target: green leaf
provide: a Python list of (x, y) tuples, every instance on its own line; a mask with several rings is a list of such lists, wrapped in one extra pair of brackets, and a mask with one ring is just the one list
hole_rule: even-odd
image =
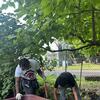
[(49, 0), (42, 0), (41, 2), (41, 6), (44, 16), (44, 17), (50, 14), (52, 10), (51, 11), (52, 7), (51, 9), (51, 4)]
[(23, 53), (24, 54), (25, 54), (29, 53), (30, 49), (30, 47), (26, 47), (28, 48), (24, 48)]
[(9, 4), (8, 5), (15, 8), (15, 3), (13, 2), (9, 2)]
[(3, 4), (1, 8), (0, 7), (1, 10), (6, 9), (8, 8), (8, 4)]

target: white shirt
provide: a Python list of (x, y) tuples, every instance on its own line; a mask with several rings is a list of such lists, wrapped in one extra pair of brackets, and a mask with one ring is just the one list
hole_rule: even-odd
[(22, 77), (26, 79), (31, 79), (29, 78), (34, 76), (34, 78), (36, 78), (36, 74), (35, 76), (36, 70), (38, 70), (40, 68), (39, 64), (36, 60), (32, 59), (29, 59), (31, 67), (29, 68), (31, 69), (25, 70), (23, 71), (20, 66), (19, 63), (17, 66), (15, 72), (15, 77)]

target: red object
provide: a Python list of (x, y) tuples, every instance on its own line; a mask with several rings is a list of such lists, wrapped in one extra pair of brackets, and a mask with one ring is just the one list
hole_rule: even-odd
[[(48, 100), (50, 99), (43, 98), (39, 96), (33, 95), (23, 95), (21, 100)], [(7, 100), (16, 100), (16, 98), (14, 97), (12, 98), (4, 99)]]

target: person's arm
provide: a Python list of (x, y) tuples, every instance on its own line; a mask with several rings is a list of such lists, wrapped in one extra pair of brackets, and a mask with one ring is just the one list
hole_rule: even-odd
[(15, 82), (16, 94), (16, 100), (21, 100), (22, 94), (20, 94), (20, 77), (15, 77)]
[(15, 82), (16, 94), (20, 92), (20, 77), (15, 77)]
[(21, 100), (22, 94), (20, 94), (20, 82), (21, 72), (22, 72), (20, 67), (19, 66), (18, 64), (15, 71), (15, 83), (16, 95), (16, 100)]
[(54, 96), (54, 100), (58, 100), (58, 95), (57, 97), (58, 89), (56, 88), (54, 88), (54, 94), (53, 92)]
[(45, 76), (42, 70), (39, 68), (37, 71), (38, 74), (45, 80), (46, 77)]
[(72, 90), (74, 97), (75, 100), (78, 100), (77, 91), (76, 92), (76, 88), (75, 85), (72, 89)]
[(75, 79), (74, 79), (73, 75), (69, 73), (69, 84), (72, 89), (72, 90), (74, 97), (75, 100), (81, 100), (81, 98), (78, 86)]
[(18, 64), (15, 70), (15, 84), (16, 94), (20, 92), (19, 90), (20, 86), (20, 82), (21, 74), (22, 71), (19, 65)]

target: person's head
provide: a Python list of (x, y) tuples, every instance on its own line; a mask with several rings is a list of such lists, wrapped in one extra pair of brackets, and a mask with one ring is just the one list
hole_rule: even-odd
[(24, 58), (20, 60), (19, 63), (19, 64), (22, 69), (23, 70), (28, 69), (30, 67), (30, 63), (28, 59)]

